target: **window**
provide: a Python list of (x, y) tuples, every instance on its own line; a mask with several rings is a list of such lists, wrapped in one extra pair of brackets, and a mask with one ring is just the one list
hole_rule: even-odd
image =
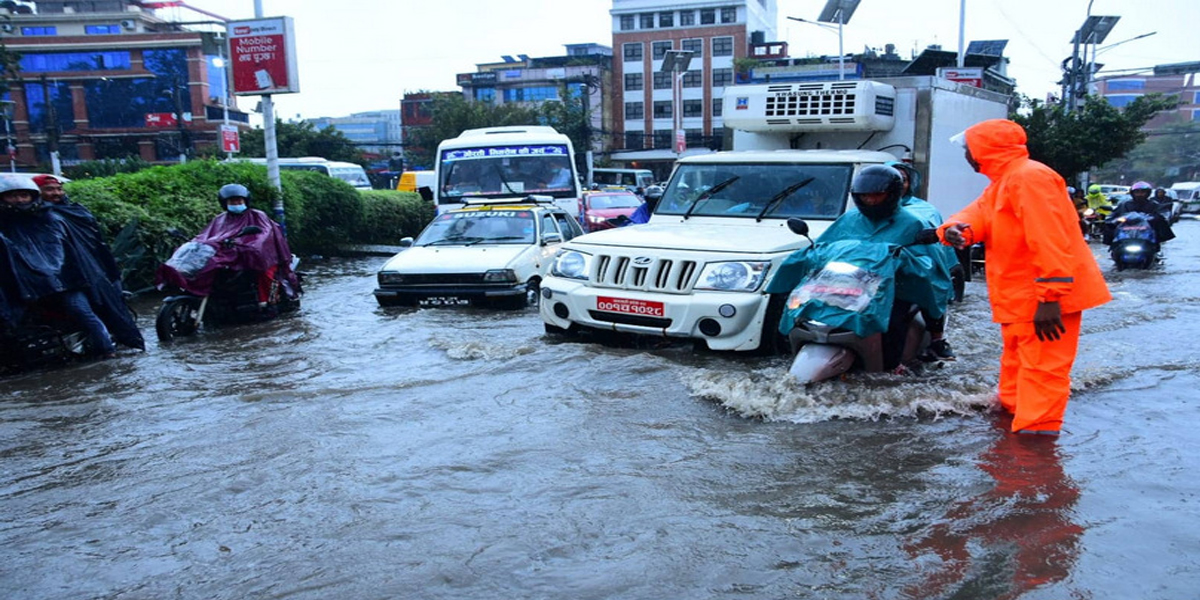
[(630, 120), (639, 120), (644, 118), (644, 102), (626, 102), (624, 105), (625, 119)]
[(565, 240), (569, 240), (583, 233), (581, 228), (578, 223), (568, 215), (564, 213), (554, 213), (554, 218), (557, 222), (560, 231), (563, 235)]
[(559, 99), (558, 90), (557, 86), (532, 86), (534, 87), (511, 88), (503, 90), (503, 97), (505, 102), (536, 102)]
[(673, 74), (670, 72), (655, 71), (653, 75), (653, 89), (672, 89), (672, 83), (671, 79)]
[(733, 72), (732, 68), (726, 68), (722, 69), (713, 69), (713, 87), (723, 87), (731, 85), (733, 81)]
[(736, 23), (737, 19), (737, 11), (735, 7), (725, 7), (720, 9), (721, 23), (725, 24), (732, 23)]
[(660, 12), (659, 15), (659, 28), (668, 28), (674, 26), (673, 20), (674, 12)]
[(643, 73), (628, 73), (624, 75), (624, 87), (625, 91), (638, 91), (644, 89)]
[(626, 31), (634, 29), (635, 21), (633, 15), (621, 15), (619, 19), (619, 27), (621, 31)]
[(639, 15), (640, 25), (640, 29), (650, 29), (654, 28), (655, 17), (654, 13), (643, 13)]
[[(95, 52), (42, 53), (34, 53), (22, 54), (20, 60), (21, 70), (27, 72), (70, 71), (117, 70), (127, 70), (131, 68), (131, 58), (129, 51), (97, 51)], [(182, 72), (186, 75), (186, 67)]]
[[(28, 82), (25, 87), (26, 105), (28, 109), (30, 132), (45, 133), (51, 126), (56, 127), (59, 132), (75, 130), (74, 112), (70, 85), (65, 82), (48, 82), (44, 84), (33, 82)], [(56, 121), (50, 121), (52, 112)]]
[(684, 50), (693, 52), (693, 59), (699, 59), (703, 54), (703, 39), (686, 39), (681, 41), (681, 49)]
[(114, 24), (110, 25), (85, 25), (85, 34), (90, 35), (106, 35), (119, 34), (121, 30), (120, 26)]
[(474, 96), (477, 101), (494, 102), (496, 95), (496, 91), (494, 87), (482, 87), (474, 89)]
[(722, 37), (716, 37), (712, 38), (712, 52), (713, 56), (731, 56), (733, 53), (733, 36), (724, 36)]
[(712, 104), (712, 115), (715, 117), (722, 116), (723, 112), (723, 102), (722, 98), (714, 98)]
[(652, 43), (652, 60), (662, 60), (664, 57), (667, 51), (672, 49), (672, 42), (668, 41), (657, 41)]
[(695, 99), (693, 100), (683, 100), (683, 117), (703, 117), (703, 101), (699, 99)]
[(716, 20), (716, 16), (715, 9), (702, 9), (700, 12), (700, 21), (702, 25), (709, 24), (715, 24)]
[(625, 149), (643, 149), (645, 146), (645, 134), (642, 132), (625, 132)]
[(673, 147), (673, 135), (671, 130), (654, 130), (653, 147), (658, 148), (669, 148)]
[(704, 146), (704, 141), (703, 131), (699, 129), (684, 129), (685, 137), (685, 142), (688, 147), (700, 147)]
[(642, 43), (638, 42), (636, 43), (627, 43), (623, 44), (623, 54), (625, 62), (640, 61), (643, 59), (643, 47)]
[[(113, 128), (144, 127), (146, 113), (160, 113), (193, 112), (190, 94), (186, 93), (189, 69), (186, 49), (181, 48), (165, 48), (143, 51), (143, 65), (154, 77), (93, 79), (83, 82), (84, 98), (87, 109), (89, 128)], [(22, 63), (29, 59), (45, 58), (47, 55), (30, 55), (22, 58)], [(128, 53), (109, 53), (102, 54), (125, 54), (127, 59)]]
[(695, 88), (702, 87), (702, 81), (703, 79), (701, 70), (690, 70), (683, 75), (682, 82), (682, 86), (686, 88)]
[(653, 118), (672, 118), (672, 101), (668, 100), (669, 101), (653, 101)]
[(21, 30), (22, 35), (27, 36), (50, 36), (57, 35), (57, 31), (55, 26), (39, 26), (37, 27), (22, 27)]
[(695, 11), (690, 10), (679, 11), (680, 23), (681, 26), (691, 26), (695, 25)]

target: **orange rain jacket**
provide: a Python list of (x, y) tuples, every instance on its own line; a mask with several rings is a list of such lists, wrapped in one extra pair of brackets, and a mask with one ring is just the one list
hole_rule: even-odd
[(1078, 215), (1067, 193), (1064, 180), (1047, 166), (1029, 158), (1025, 130), (1012, 120), (994, 119), (976, 124), (965, 131), (967, 146), (981, 171), (992, 181), (981, 196), (948, 220), (938, 231), (943, 236), (946, 227), (955, 223), (971, 225), (964, 235), (968, 243), (984, 242), (986, 252), (985, 269), (994, 321), (1000, 323), (1031, 322), (1039, 302), (1059, 301), (1062, 314), (1077, 312), (1108, 302), (1111, 297), (1099, 267), (1084, 238), (1079, 234)]

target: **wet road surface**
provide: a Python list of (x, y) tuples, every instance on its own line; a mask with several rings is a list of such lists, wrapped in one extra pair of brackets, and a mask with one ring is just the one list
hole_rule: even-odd
[[(0, 379), (0, 597), (8, 599), (494, 598), (961, 598), (1191, 598), (1200, 590), (1200, 448), (1195, 431), (1200, 415), (1200, 221), (1184, 221), (1160, 271), (1117, 273), (1095, 244), (1116, 301), (1087, 313), (1064, 435), (1058, 441), (1011, 437), (992, 408), (1000, 337), (987, 309), (983, 282), (970, 283), (966, 302), (952, 308), (950, 338), (961, 359), (917, 376), (859, 376), (803, 389), (786, 382), (787, 360), (692, 352), (690, 345), (601, 345), (547, 340), (535, 311), (379, 309), (370, 294), (381, 258), (310, 262), (303, 310), (293, 318), (217, 332), (113, 360)], [(154, 304), (140, 304), (142, 329), (152, 338)]]

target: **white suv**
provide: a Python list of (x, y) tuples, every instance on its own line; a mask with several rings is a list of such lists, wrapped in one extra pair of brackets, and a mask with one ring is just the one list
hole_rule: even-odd
[(563, 241), (582, 235), (582, 230), (577, 221), (550, 201), (530, 198), (509, 201), (471, 201), (466, 207), (438, 215), (415, 240), (409, 237), (400, 241), (407, 248), (389, 259), (377, 274), (378, 287), (373, 294), (381, 306), (488, 304), (506, 308), (524, 308), (531, 300), (536, 301), (544, 267)]

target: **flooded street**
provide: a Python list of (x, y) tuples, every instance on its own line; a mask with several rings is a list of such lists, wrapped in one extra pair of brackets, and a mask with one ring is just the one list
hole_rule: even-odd
[(212, 332), (162, 348), (153, 339), (153, 302), (138, 305), (149, 349), (113, 360), (0, 379), (0, 513), (0, 599), (444, 599), (890, 598), (1171, 599), (1196, 597), (1200, 571), (1200, 221), (1184, 220), (1158, 271), (1116, 273), (1101, 246), (1093, 244), (1115, 300), (1086, 314), (1064, 435), (1057, 440), (1010, 437), (992, 408), (1000, 343), (980, 279), (969, 284), (966, 301), (951, 308), (950, 337), (960, 360), (916, 376), (865, 375), (800, 389), (786, 381), (787, 359), (694, 352), (690, 345), (617, 347), (548, 339), (535, 311), (378, 309), (371, 293), (381, 258), (309, 261), (303, 310), (288, 319)]

